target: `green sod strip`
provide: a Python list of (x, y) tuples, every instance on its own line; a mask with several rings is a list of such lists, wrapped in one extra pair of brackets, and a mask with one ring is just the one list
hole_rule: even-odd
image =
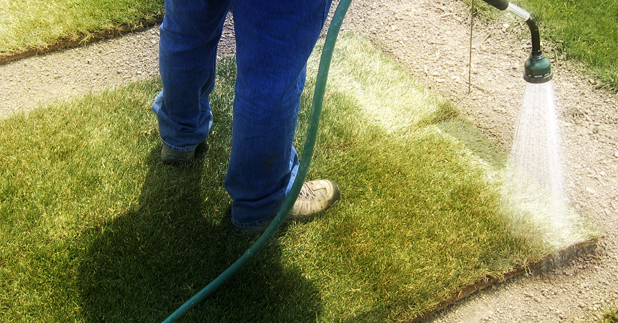
[[(499, 203), (499, 187), (494, 175), (503, 164), (503, 157), (464, 120), (458, 119), (455, 107), (417, 85), (406, 72), (360, 37), (346, 35), (340, 38), (334, 58), (316, 152), (309, 179), (326, 178), (339, 182), (344, 198), (331, 210), (311, 223), (294, 224), (281, 231), (247, 267), (183, 320), (189, 322), (275, 322), (392, 321), (410, 319), (426, 313), (468, 285), (490, 276), (495, 277), (542, 258), (544, 249), (535, 243), (509, 234)], [(159, 159), (160, 144), (155, 117), (149, 108), (161, 85), (155, 79), (57, 103), (0, 121), (0, 311), (0, 321), (64, 322), (68, 321), (145, 322), (161, 321), (223, 271), (249, 247), (255, 238), (237, 234), (230, 222), (228, 211), (230, 200), (222, 185), (230, 152), (231, 120), (235, 66), (233, 59), (220, 62), (217, 87), (211, 98), (215, 122), (206, 149), (198, 152), (196, 161), (178, 168), (162, 164)], [(302, 101), (297, 147), (302, 147), (318, 56), (310, 60), (308, 87)]]
[(0, 59), (29, 51), (40, 52), (58, 46), (63, 48), (65, 44), (75, 46), (77, 42), (94, 38), (116, 35), (121, 32), (134, 30), (144, 25), (152, 24), (162, 16), (163, 8), (163, 0), (18, 0), (0, 0)]

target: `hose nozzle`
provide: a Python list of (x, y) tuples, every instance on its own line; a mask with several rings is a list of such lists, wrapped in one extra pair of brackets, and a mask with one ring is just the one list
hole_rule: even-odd
[(552, 78), (551, 62), (544, 56), (541, 50), (540, 39), (538, 28), (533, 18), (531, 16), (526, 22), (531, 32), (532, 40), (532, 51), (531, 55), (524, 65), (525, 69), (524, 78), (528, 83), (544, 83), (550, 81)]
[(525, 80), (530, 83), (543, 83), (547, 82), (551, 80), (553, 75), (551, 68), (551, 64), (548, 58), (547, 58), (542, 54), (538, 55), (531, 55), (524, 65), (525, 68), (524, 77)]
[(530, 29), (532, 40), (532, 52), (530, 58), (525, 63), (524, 79), (530, 83), (544, 83), (550, 81), (552, 78), (551, 62), (543, 54), (541, 50), (540, 39), (538, 28), (531, 14), (522, 8), (506, 0), (484, 0), (484, 1), (500, 10), (504, 10), (507, 9), (518, 16), (525, 20)]

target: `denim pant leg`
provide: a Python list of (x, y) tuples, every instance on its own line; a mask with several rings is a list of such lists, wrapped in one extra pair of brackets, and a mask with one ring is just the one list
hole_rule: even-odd
[(160, 72), (164, 88), (153, 104), (153, 108), (158, 118), (160, 135), (164, 144), (177, 151), (190, 151), (206, 139), (212, 123), (212, 116), (208, 96), (213, 91), (215, 83), (217, 46), (223, 29), (223, 25), (231, 0), (187, 0), (183, 1), (165, 0), (165, 15), (161, 27), (159, 62)]
[(233, 0), (233, 7), (237, 49), (237, 65), (238, 69), (234, 110), (232, 148), (225, 186), (232, 199), (232, 221), (235, 226), (243, 228), (259, 225), (271, 220), (276, 214), (291, 187), (298, 167), (298, 157), (292, 145), (295, 132), (301, 94), (304, 86), (307, 60), (319, 36), (330, 6), (330, 0)]

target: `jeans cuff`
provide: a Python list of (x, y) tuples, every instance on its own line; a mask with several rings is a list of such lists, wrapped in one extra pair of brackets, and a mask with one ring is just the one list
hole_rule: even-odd
[(160, 137), (160, 138), (164, 145), (165, 145), (169, 148), (175, 151), (182, 152), (187, 152), (192, 151), (196, 149), (197, 145), (193, 145), (188, 147), (179, 147), (169, 144), (163, 140), (164, 139)]

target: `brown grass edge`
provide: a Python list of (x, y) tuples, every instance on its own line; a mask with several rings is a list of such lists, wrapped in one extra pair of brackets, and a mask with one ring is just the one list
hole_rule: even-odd
[(15, 51), (0, 53), (0, 65), (6, 64), (26, 58), (39, 55), (46, 55), (59, 50), (74, 48), (99, 41), (110, 39), (128, 34), (134, 32), (142, 31), (162, 22), (163, 18), (163, 13), (137, 22), (135, 24), (115, 26), (111, 28), (72, 36), (52, 41), (43, 46), (37, 47), (32, 47), (19, 51)]
[(516, 269), (505, 274), (501, 277), (493, 277), (489, 276), (482, 280), (465, 287), (447, 300), (442, 302), (434, 309), (421, 316), (412, 319), (399, 321), (401, 323), (413, 323), (422, 322), (430, 318), (435, 314), (476, 293), (496, 284), (503, 283), (513, 278), (524, 274), (529, 275), (535, 275), (542, 274), (563, 266), (573, 259), (593, 252), (597, 249), (598, 238), (594, 238), (589, 240), (577, 243), (555, 253), (546, 256), (536, 263)]

